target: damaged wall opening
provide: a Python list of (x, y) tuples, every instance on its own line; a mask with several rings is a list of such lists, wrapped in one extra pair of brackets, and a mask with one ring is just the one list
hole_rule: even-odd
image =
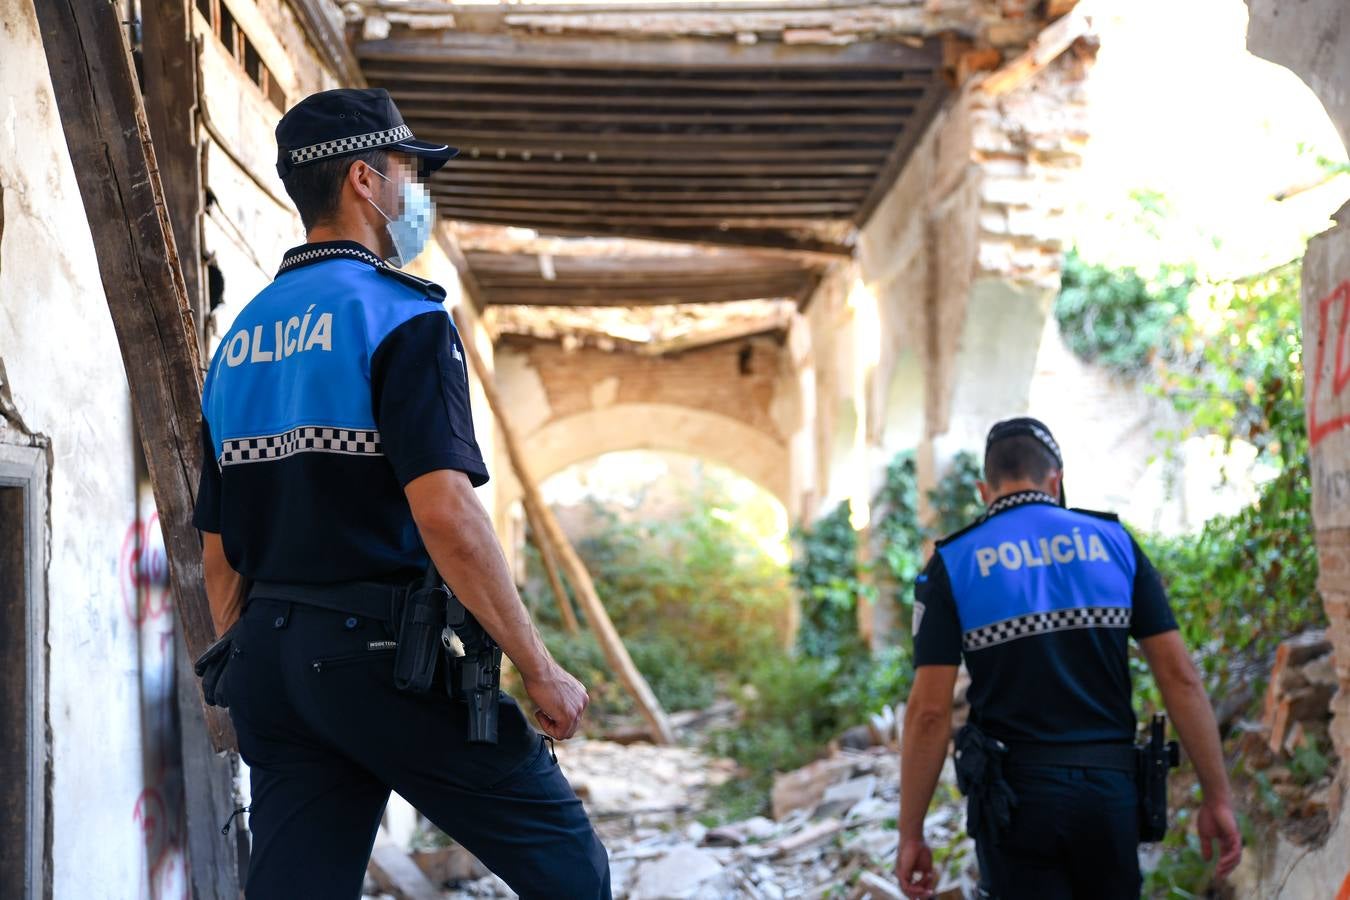
[(0, 445), (0, 634), (7, 637), (6, 653), (0, 654), (0, 896), (18, 898), (43, 898), (48, 877), (45, 870), (47, 825), (46, 796), (47, 756), (45, 666), (45, 598), (43, 554), (46, 495), (45, 457), (40, 449)]

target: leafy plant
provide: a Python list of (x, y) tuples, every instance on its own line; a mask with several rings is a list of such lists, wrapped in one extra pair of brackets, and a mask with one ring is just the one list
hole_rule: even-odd
[(1054, 314), (1066, 343), (1078, 357), (1125, 376), (1143, 376), (1157, 357), (1167, 358), (1175, 353), (1187, 310), (1187, 298), (1195, 282), (1194, 267), (1166, 267), (1149, 279), (1132, 268), (1114, 269), (1083, 261), (1075, 249), (1066, 254), (1061, 276), (1061, 289), (1054, 304)]

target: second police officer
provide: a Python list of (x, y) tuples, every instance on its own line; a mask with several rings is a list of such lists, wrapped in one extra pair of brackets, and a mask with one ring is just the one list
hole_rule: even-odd
[(489, 478), (472, 424), (464, 346), (444, 306), (445, 290), (394, 268), (418, 255), (431, 231), (434, 213), (424, 179), (454, 155), (452, 148), (416, 140), (385, 91), (340, 89), (310, 95), (288, 111), (277, 126), (278, 170), (307, 230), (307, 243), (286, 253), (275, 279), (240, 312), (211, 363), (203, 395), (204, 462), (195, 521), (203, 536), (208, 595), (227, 664), (211, 681), (210, 693), (229, 706), (242, 757), (250, 766), (252, 850), (246, 886), (248, 900), (357, 898), (386, 801), (395, 790), (526, 898), (609, 898), (607, 854), (549, 748), (513, 701), (502, 698), (496, 745), (469, 742), (467, 708), (436, 689), (414, 694), (395, 687), (391, 602), (425, 573), (429, 560), (516, 666), (546, 736), (570, 738), (588, 701), (585, 688), (550, 657), (518, 596), (489, 519), (473, 489)]
[(956, 737), (958, 778), (969, 799), (968, 829), (976, 839), (982, 897), (1048, 900), (1138, 898), (1142, 886), (1137, 854), (1140, 824), (1128, 642), (1132, 637), (1142, 649), (1204, 792), (1197, 825), (1206, 860), (1218, 841), (1220, 878), (1235, 868), (1242, 853), (1215, 721), (1204, 687), (1184, 647), (1157, 571), (1114, 515), (1064, 508), (1062, 451), (1046, 426), (1033, 418), (1000, 421), (988, 434), (980, 492), (988, 510), (974, 525), (941, 541), (916, 586), (913, 619), (916, 674), (904, 721), (897, 872), (902, 890), (911, 898), (932, 896), (936, 883), (933, 859), (923, 835), (924, 820), (951, 738), (952, 694), (961, 662), (969, 669), (969, 722)]

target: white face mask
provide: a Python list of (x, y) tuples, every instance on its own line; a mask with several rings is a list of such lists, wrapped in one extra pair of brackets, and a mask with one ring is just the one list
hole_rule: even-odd
[[(410, 261), (420, 253), (429, 239), (435, 218), (435, 206), (425, 185), (413, 180), (404, 181), (401, 188), (402, 212), (398, 218), (391, 217), (372, 200), (368, 201), (387, 220), (386, 229), (395, 248), (395, 254), (386, 259), (390, 264), (399, 267)], [(390, 178), (372, 167), (372, 171), (384, 180), (392, 182)]]

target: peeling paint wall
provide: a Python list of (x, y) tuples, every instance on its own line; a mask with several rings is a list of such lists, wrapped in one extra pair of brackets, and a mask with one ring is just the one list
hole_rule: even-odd
[[(172, 713), (173, 693), (164, 689), (162, 634), (173, 635), (171, 619), (147, 617), (141, 587), (151, 574), (132, 536), (143, 532), (138, 511), (133, 425), (122, 363), (100, 283), (95, 255), (57, 112), (31, 0), (0, 0), (0, 185), (4, 226), (0, 244), (0, 354), (15, 418), (50, 445), (49, 527), (47, 584), (52, 786), (53, 895), (57, 897), (184, 896), (185, 859), (174, 830), (182, 814), (158, 731), (144, 728), (142, 717)], [(0, 432), (0, 439), (29, 441), (11, 425)]]

